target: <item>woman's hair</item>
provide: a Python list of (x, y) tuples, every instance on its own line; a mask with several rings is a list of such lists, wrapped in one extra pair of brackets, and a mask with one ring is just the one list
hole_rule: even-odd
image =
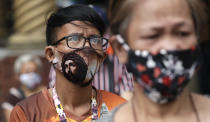
[[(109, 6), (109, 10), (108, 15), (110, 22), (110, 27), (112, 34), (121, 34), (126, 40), (127, 34), (127, 29), (129, 25), (131, 19), (132, 13), (133, 8), (134, 10), (136, 4), (134, 3), (138, 1), (139, 0), (110, 0)], [(191, 15), (193, 20), (196, 31), (196, 33), (199, 40), (200, 38), (207, 23), (207, 19), (204, 7), (200, 0), (187, 0), (188, 4), (190, 8)]]
[[(204, 31), (208, 30), (205, 28), (209, 27), (207, 25), (207, 12), (205, 10), (205, 6), (203, 2), (200, 1), (202, 0), (187, 0), (188, 4), (190, 8), (191, 14), (194, 24), (196, 31), (197, 37), (199, 40), (203, 38), (201, 37), (205, 35), (202, 34), (206, 33)], [(203, 41), (202, 39), (201, 41)]]
[(28, 62), (33, 61), (38, 67), (39, 72), (42, 66), (42, 63), (39, 57), (31, 54), (25, 54), (20, 56), (15, 60), (14, 66), (14, 70), (16, 74), (20, 74), (21, 69), (23, 64)]
[(127, 33), (126, 35), (127, 30), (131, 17), (132, 9), (133, 9), (135, 4), (133, 3), (137, 0), (110, 0), (109, 3), (108, 17), (110, 22), (110, 29), (112, 34), (118, 34), (120, 33), (126, 40), (126, 37)]

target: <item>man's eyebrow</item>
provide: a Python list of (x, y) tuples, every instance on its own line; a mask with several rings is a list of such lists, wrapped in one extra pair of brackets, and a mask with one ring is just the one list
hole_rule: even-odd
[(101, 37), (101, 36), (96, 34), (92, 34), (88, 37)]
[(74, 32), (76, 33), (72, 33), (67, 36), (71, 36), (76, 35), (82, 36), (83, 34), (84, 33), (80, 33)]

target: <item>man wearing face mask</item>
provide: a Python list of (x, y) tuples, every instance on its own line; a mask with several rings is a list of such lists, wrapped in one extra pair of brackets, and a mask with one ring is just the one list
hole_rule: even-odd
[(20, 80), (20, 87), (16, 88), (14, 87), (10, 88), (9, 93), (6, 99), (4, 103), (3, 101), (2, 108), (3, 108), (5, 117), (8, 122), (10, 114), (10, 113), (13, 108), (18, 102), (35, 93), (41, 90), (44, 87), (41, 85), (41, 81), (40, 70), (42, 65), (41, 60), (37, 56), (29, 54), (25, 54), (20, 56), (16, 59), (16, 60), (14, 64), (14, 70), (16, 74), (16, 78), (19, 82)]
[(48, 121), (58, 121), (65, 122), (69, 121), (78, 122), (88, 122), (93, 121), (125, 101), (123, 98), (108, 92), (97, 90), (91, 85), (91, 83), (95, 74), (98, 70), (105, 57), (105, 53), (108, 41), (107, 39), (102, 37), (104, 30), (104, 22), (96, 12), (87, 6), (81, 5), (72, 5), (58, 10), (50, 16), (47, 22), (46, 37), (48, 46), (46, 46), (45, 51), (46, 58), (52, 63), (56, 73), (56, 78), (55, 85), (50, 89), (45, 89), (41, 92), (17, 104), (10, 117), (10, 122), (19, 121), (33, 121), (37, 122)]

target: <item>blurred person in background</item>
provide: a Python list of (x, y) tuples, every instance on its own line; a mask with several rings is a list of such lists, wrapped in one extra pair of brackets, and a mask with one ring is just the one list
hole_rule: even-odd
[(101, 121), (108, 122), (112, 121), (117, 122), (210, 122), (210, 99), (204, 96), (190, 92), (186, 87), (194, 74), (197, 70), (199, 65), (200, 51), (199, 43), (202, 41), (200, 37), (205, 26), (205, 14), (199, 0), (123, 0), (119, 0), (112, 5), (110, 14), (110, 23), (112, 35), (110, 42), (121, 63), (126, 64), (127, 70), (133, 74), (134, 82), (134, 91), (132, 99), (128, 102), (115, 109), (111, 114), (101, 119)]
[(101, 90), (97, 90), (91, 83), (95, 75), (106, 56), (105, 52), (109, 40), (103, 37), (104, 31), (104, 25), (103, 21), (95, 11), (89, 7), (84, 5), (72, 5), (65, 8), (58, 9), (58, 10), (51, 14), (47, 21), (46, 34), (47, 45), (45, 48), (45, 56), (52, 65), (55, 71), (55, 83), (52, 88), (44, 89), (40, 92), (22, 101), (15, 106), (11, 114), (10, 119), (11, 122), (17, 122), (34, 121), (38, 122), (49, 121), (58, 121), (65, 122), (69, 121), (78, 122), (88, 122), (96, 120), (118, 105), (124, 103), (126, 100), (114, 94)]
[(31, 54), (25, 54), (20, 56), (15, 60), (14, 67), (14, 69), (16, 76), (15, 76), (18, 81), (20, 81), (20, 86), (17, 88), (13, 87), (9, 89), (9, 94), (8, 94), (6, 99), (5, 102), (3, 102), (1, 106), (2, 106), (4, 113), (5, 116), (8, 122), (10, 114), (13, 108), (18, 102), (35, 93), (41, 90), (43, 87), (41, 84), (42, 79), (40, 74), (41, 72), (42, 63), (39, 57)]
[(88, 0), (56, 0), (56, 4), (58, 8), (64, 8), (71, 5), (76, 4), (85, 4), (83, 5), (87, 4)]

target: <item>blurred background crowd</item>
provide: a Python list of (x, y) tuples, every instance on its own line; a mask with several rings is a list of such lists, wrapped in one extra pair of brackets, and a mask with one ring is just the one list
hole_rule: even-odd
[[(44, 86), (49, 87), (49, 81), (53, 81), (53, 72), (50, 68), (50, 63), (44, 58), (44, 48), (46, 44), (45, 37), (45, 30), (46, 20), (49, 14), (56, 9), (68, 6), (76, 3), (88, 5), (96, 10), (103, 19), (107, 27), (107, 33), (106, 37), (109, 38), (108, 27), (109, 23), (107, 17), (107, 11), (109, 3), (109, 0), (0, 0), (0, 106), (0, 121), (4, 122), (7, 114), (2, 114), (4, 108), (11, 108), (11, 103), (28, 96), (42, 88)], [(132, 78), (126, 71), (125, 67), (120, 65), (110, 48), (109, 47), (107, 51), (109, 55), (105, 61), (105, 63), (100, 70), (100, 73), (96, 75), (94, 84), (96, 88), (108, 90), (123, 96), (122, 91), (132, 91)], [(208, 17), (208, 23), (207, 28), (204, 29), (202, 37), (201, 50), (202, 48), (201, 67), (198, 73), (195, 77), (193, 82), (189, 86), (191, 90), (206, 95), (210, 94), (210, 0), (202, 0), (207, 9), (206, 10)], [(27, 78), (31, 78), (35, 82), (31, 83), (27, 82)], [(12, 96), (8, 94), (13, 94), (13, 98)], [(49, 78), (49, 73), (51, 74)]]

